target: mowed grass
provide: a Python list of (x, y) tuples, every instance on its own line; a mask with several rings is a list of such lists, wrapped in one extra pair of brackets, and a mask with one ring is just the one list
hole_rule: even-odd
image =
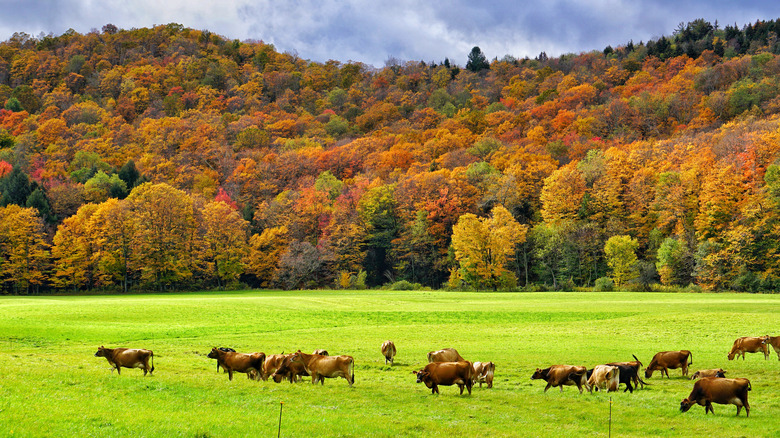
[[(760, 354), (747, 354), (747, 361), (725, 359), (736, 337), (780, 333), (780, 296), (732, 294), (586, 293), (494, 293), (335, 291), (253, 292), (80, 297), (0, 297), (0, 436), (150, 436), (197, 437), (276, 436), (282, 410), (281, 436), (356, 437), (546, 436), (555, 437), (608, 436), (612, 406), (612, 436), (630, 437), (667, 436), (755, 437), (780, 435), (780, 362), (773, 351), (768, 361)], [(646, 365), (658, 350), (692, 350), (693, 369), (724, 367), (730, 377), (748, 377), (752, 383), (750, 417), (735, 417), (735, 406), (714, 405), (715, 415), (706, 415), (700, 405), (680, 414), (679, 401), (690, 393), (693, 383), (674, 369), (669, 380), (656, 374), (647, 381), (653, 385), (634, 392), (580, 394), (571, 386), (543, 392), (545, 382), (529, 380), (534, 370), (556, 364), (593, 365), (639, 357)], [(356, 360), (356, 385), (350, 389), (344, 379), (328, 379), (324, 385), (255, 382), (238, 373), (231, 383), (206, 356), (212, 346), (231, 346), (242, 352), (262, 351), (267, 354), (324, 348), (332, 354), (351, 354)], [(454, 346), (466, 359), (496, 363), (495, 388), (475, 387), (472, 395), (459, 396), (457, 387), (441, 387), (438, 397), (416, 381), (412, 372), (425, 366), (427, 351)], [(153, 349), (155, 375), (144, 378), (140, 369), (123, 369), (121, 376), (111, 372), (105, 359), (93, 356), (99, 345)], [(385, 365), (379, 349), (385, 339), (394, 340), (399, 352), (394, 366)]]

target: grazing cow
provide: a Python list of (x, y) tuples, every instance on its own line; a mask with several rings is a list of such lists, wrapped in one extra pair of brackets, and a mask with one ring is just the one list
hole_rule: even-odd
[(452, 362), (465, 361), (464, 357), (461, 357), (457, 350), (453, 348), (447, 348), (435, 351), (428, 352), (428, 359), (429, 363), (438, 362)]
[(482, 387), (482, 382), (487, 383), (487, 388), (493, 388), (493, 381), (495, 366), (492, 362), (473, 362), (474, 376), (474, 380), (479, 383), (480, 387)]
[(222, 351), (215, 347), (211, 351), (208, 355), (209, 358), (216, 359), (220, 365), (229, 373), (229, 380), (232, 380), (234, 371), (237, 372), (246, 373), (249, 379), (257, 380), (262, 372), (264, 363), (266, 356), (264, 353), (248, 353), (228, 352)]
[[(148, 371), (150, 376), (154, 370), (153, 359), (153, 354), (152, 350), (140, 349), (116, 348), (112, 349), (100, 346), (95, 354), (96, 357), (105, 357), (112, 367), (112, 372), (115, 368), (117, 373), (121, 375), (120, 367), (131, 368), (142, 368), (146, 377)], [(151, 367), (150, 365), (151, 358)]]
[(335, 356), (327, 356), (315, 354), (309, 355), (299, 350), (290, 357), (291, 363), (297, 363), (302, 364), (306, 372), (311, 375), (313, 384), (319, 382), (324, 385), (324, 378), (329, 378), (342, 377), (346, 379), (351, 387), (354, 382), (354, 359), (350, 356), (345, 355)]
[(321, 349), (315, 349), (312, 354), (317, 354), (325, 356), (329, 356), (329, 354), (327, 350)]
[[(645, 371), (645, 377), (650, 378), (655, 370), (661, 370), (661, 375), (667, 374), (666, 375), (669, 379), (668, 369), (674, 369), (681, 368), (683, 377), (688, 374), (688, 366), (692, 364), (692, 355), (690, 351), (684, 350), (678, 351), (666, 351), (655, 354)], [(690, 357), (691, 362), (687, 362)]]
[(705, 406), (705, 414), (713, 412), (712, 403), (737, 405), (737, 414), (738, 416), (743, 406), (746, 411), (746, 416), (749, 417), (750, 408), (748, 402), (748, 393), (752, 388), (749, 380), (744, 378), (729, 379), (725, 378), (709, 377), (705, 377), (696, 381), (692, 391), (688, 397), (681, 402), (680, 409), (682, 412), (686, 412), (695, 404)]
[(593, 392), (587, 381), (587, 368), (583, 366), (561, 365), (555, 365), (545, 369), (539, 369), (538, 367), (530, 379), (542, 379), (548, 382), (544, 390), (545, 392), (551, 387), (560, 387), (561, 393), (564, 385), (576, 385), (582, 394), (583, 385), (588, 391)]
[(735, 340), (731, 350), (728, 355), (728, 360), (733, 360), (737, 356), (741, 355), (744, 361), (745, 357), (745, 353), (755, 353), (761, 351), (764, 355), (765, 359), (767, 359), (769, 355), (768, 349), (766, 343), (766, 337), (740, 337)]
[[(228, 347), (218, 347), (219, 350), (226, 352), (234, 352), (237, 351), (233, 349)], [(216, 370), (218, 372), (221, 366), (219, 361), (217, 361)], [(226, 372), (225, 370), (222, 371)]]
[(778, 358), (779, 361), (780, 359), (780, 336), (767, 336), (769, 335), (765, 336), (766, 342), (766, 344), (771, 345), (774, 350), (777, 354)]
[(473, 364), (467, 361), (460, 361), (456, 362), (433, 362), (428, 364), (421, 370), (412, 372), (417, 375), (417, 383), (423, 383), (432, 390), (432, 394), (439, 394), (438, 385), (449, 386), (455, 384), (459, 387), (461, 396), (465, 386), (470, 396), (472, 390), (474, 375)]
[(620, 367), (609, 365), (596, 365), (593, 370), (588, 372), (590, 375), (588, 381), (588, 385), (597, 390), (604, 389), (608, 392), (613, 391), (617, 391), (620, 381)]
[(383, 343), (381, 347), (381, 351), (386, 360), (386, 365), (389, 361), (392, 366), (394, 361), (394, 357), (396, 354), (396, 349), (395, 345), (392, 341), (388, 340)]
[(634, 388), (639, 388), (640, 383), (643, 387), (648, 384), (639, 377), (639, 372), (642, 366), (642, 364), (634, 354), (634, 361), (609, 363), (606, 365), (617, 366), (620, 370), (619, 383), (627, 385), (624, 391), (628, 391), (632, 393)]
[(261, 373), (261, 377), (263, 381), (267, 381), (270, 376), (274, 375), (274, 380), (277, 384), (282, 380), (282, 376), (276, 376), (275, 373), (279, 369), (283, 362), (289, 355), (281, 354), (272, 354), (267, 356), (263, 364), (263, 368)]
[(303, 376), (309, 376), (309, 373), (307, 373), (303, 364), (298, 362), (293, 362), (292, 359), (293, 353), (285, 356), (278, 368), (272, 375), (273, 379), (277, 383), (286, 378), (291, 383), (295, 383), (301, 381)]
[(698, 378), (711, 377), (715, 377), (724, 378), (726, 371), (721, 368), (717, 369), (697, 370), (689, 379), (694, 380)]

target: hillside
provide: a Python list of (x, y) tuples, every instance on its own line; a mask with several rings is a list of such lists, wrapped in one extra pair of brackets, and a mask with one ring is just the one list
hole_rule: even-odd
[(462, 67), (450, 59), (437, 63), (390, 61), (380, 69), (353, 62), (313, 63), (259, 41), (242, 42), (174, 24), (125, 31), (109, 24), (96, 32), (35, 38), (17, 33), (0, 47), (0, 190), (0, 278), (5, 292), (20, 293), (60, 289), (178, 289), (233, 286), (239, 281), (254, 287), (366, 287), (402, 281), (436, 287), (512, 289), (516, 287), (570, 288), (580, 286), (609, 287), (609, 281), (645, 290), (659, 285), (752, 291), (775, 290), (780, 283), (780, 154), (779, 20), (723, 28), (699, 19), (658, 40), (554, 58), (516, 59), (508, 56), (488, 61), (476, 46)]

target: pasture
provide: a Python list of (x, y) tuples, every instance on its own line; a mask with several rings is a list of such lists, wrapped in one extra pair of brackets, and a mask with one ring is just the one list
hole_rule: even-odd
[[(621, 437), (678, 436), (749, 437), (780, 436), (780, 362), (773, 350), (768, 361), (760, 354), (748, 354), (745, 361), (725, 359), (735, 337), (780, 334), (780, 295), (732, 294), (588, 293), (494, 293), (351, 291), (252, 291), (223, 293), (58, 297), (0, 297), (0, 436), (146, 436), (183, 437), (276, 436), (283, 402), (281, 436), (361, 437), (530, 436), (571, 437), (608, 435), (610, 403), (612, 397), (612, 435)], [(654, 373), (647, 388), (630, 393), (578, 393), (576, 387), (552, 388), (544, 394), (545, 381), (529, 380), (534, 370), (556, 364), (593, 365), (638, 357), (646, 366), (657, 351), (688, 349), (693, 353), (692, 370), (723, 367), (729, 377), (748, 377), (752, 383), (750, 417), (736, 416), (734, 405), (714, 405), (714, 416), (699, 406), (680, 414), (679, 401), (688, 395), (694, 383), (671, 369), (671, 380)], [(355, 358), (355, 387), (349, 388), (345, 379), (329, 379), (322, 385), (257, 382), (237, 373), (232, 382), (206, 356), (212, 346), (229, 346), (244, 352), (261, 351), (267, 354), (324, 348), (332, 354), (349, 354)], [(496, 363), (494, 389), (475, 387), (472, 395), (459, 396), (456, 386), (442, 388), (436, 397), (411, 374), (425, 365), (427, 351), (454, 346), (467, 360)], [(99, 346), (154, 349), (154, 375), (145, 379), (140, 369), (123, 369), (121, 376), (111, 372), (105, 359), (93, 356)], [(388, 338), (398, 347), (395, 366), (385, 365), (379, 346)]]

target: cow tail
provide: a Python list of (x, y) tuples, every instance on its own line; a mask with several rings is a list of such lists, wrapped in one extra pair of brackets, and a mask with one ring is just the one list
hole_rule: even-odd
[(355, 383), (355, 379), (354, 364), (354, 358), (350, 363), (350, 371), (352, 383), (353, 384)]
[(692, 365), (693, 364), (692, 359), (692, 352), (689, 352), (689, 358), (690, 360), (689, 365)]
[(150, 375), (154, 370), (154, 355), (153, 350), (150, 355), (151, 357), (151, 368)]

